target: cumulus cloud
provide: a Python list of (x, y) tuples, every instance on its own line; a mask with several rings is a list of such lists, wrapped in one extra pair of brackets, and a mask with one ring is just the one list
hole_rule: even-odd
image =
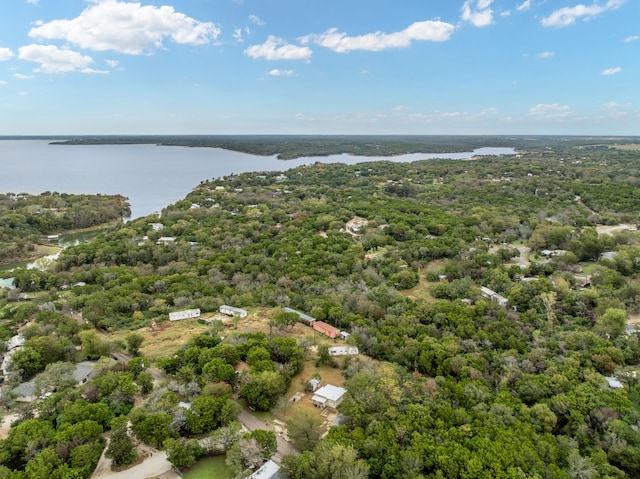
[(541, 20), (542, 25), (546, 27), (565, 27), (574, 23), (579, 19), (588, 20), (608, 10), (615, 9), (621, 6), (625, 0), (610, 0), (603, 4), (597, 3), (590, 5), (579, 4), (572, 7), (565, 7), (554, 11), (547, 17)]
[(54, 45), (44, 45), (32, 44), (19, 48), (19, 59), (40, 63), (40, 67), (34, 70), (35, 72), (54, 73), (61, 73), (79, 71), (86, 73), (94, 73), (88, 66), (93, 62), (92, 58), (75, 51), (68, 49), (60, 48)]
[(462, 7), (462, 12), (461, 19), (472, 24), (477, 27), (483, 27), (493, 24), (493, 11), (490, 7), (494, 0), (466, 0)]
[(618, 73), (622, 71), (622, 68), (620, 67), (612, 67), (614, 68), (609, 68), (602, 71), (601, 70), (601, 75), (606, 76), (613, 75)]
[(528, 114), (534, 117), (539, 120), (560, 120), (565, 118), (570, 115), (570, 107), (565, 105), (555, 104), (538, 104), (531, 108), (529, 110)]
[(235, 28), (233, 33), (232, 36), (235, 41), (239, 43), (243, 42), (243, 33), (241, 28)]
[(295, 75), (293, 70), (284, 70), (274, 69), (267, 72), (268, 75), (273, 76), (283, 76), (287, 77)]
[(544, 59), (553, 57), (555, 54), (555, 52), (547, 51), (545, 52), (541, 52), (536, 55), (537, 59), (538, 58)]
[(15, 73), (14, 75), (13, 73), (13, 77), (20, 80), (26, 80), (33, 79), (36, 77), (33, 75), (28, 75), (19, 73)]
[(256, 15), (252, 14), (250, 15), (249, 16), (249, 21), (254, 24), (260, 26), (264, 26), (265, 24), (265, 22)]
[(64, 40), (85, 49), (100, 51), (112, 50), (128, 54), (142, 54), (152, 49), (161, 47), (164, 39), (170, 37), (175, 43), (197, 45), (206, 44), (217, 38), (221, 31), (214, 23), (198, 21), (182, 13), (176, 12), (172, 6), (143, 6), (139, 3), (122, 2), (115, 0), (98, 0), (98, 3), (87, 8), (76, 18), (56, 20), (46, 23), (40, 22), (28, 32), (34, 38)]
[(531, 7), (531, 0), (525, 0), (523, 3), (519, 4), (516, 8), (517, 11), (526, 11), (530, 9)]
[(119, 65), (119, 62), (116, 60), (105, 60), (105, 62), (109, 67), (114, 68)]
[(14, 54), (11, 50), (11, 49), (3, 47), (0, 47), (0, 61), (4, 61), (8, 60), (14, 56)]
[(356, 36), (349, 36), (345, 33), (339, 32), (335, 27), (321, 34), (304, 36), (300, 39), (303, 45), (311, 41), (319, 45), (340, 53), (345, 53), (353, 50), (378, 51), (390, 48), (401, 48), (410, 46), (415, 41), (430, 41), (439, 42), (449, 40), (455, 28), (454, 26), (448, 23), (439, 21), (423, 21), (414, 23), (400, 32), (389, 33), (377, 32)]
[(623, 39), (624, 43), (628, 43), (636, 41), (640, 39), (640, 36), (637, 35), (627, 36), (624, 40)]
[(291, 45), (282, 39), (272, 35), (262, 44), (251, 46), (244, 50), (245, 54), (254, 59), (263, 58), (267, 60), (307, 60), (311, 58), (313, 52), (310, 48), (303, 46)]
[(8, 85), (7, 84), (7, 82), (3, 80), (0, 80), (0, 86)]

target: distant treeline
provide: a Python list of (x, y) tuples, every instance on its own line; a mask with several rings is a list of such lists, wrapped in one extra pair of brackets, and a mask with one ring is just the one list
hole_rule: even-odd
[(576, 147), (590, 147), (634, 143), (639, 142), (638, 138), (628, 137), (587, 137), (535, 136), (433, 136), (419, 135), (413, 136), (403, 135), (381, 136), (364, 135), (324, 136), (290, 136), (262, 135), (212, 136), (206, 135), (184, 136), (144, 135), (146, 136), (113, 136), (79, 137), (51, 144), (79, 145), (104, 144), (154, 144), (168, 146), (203, 147), (217, 148), (264, 156), (275, 156), (284, 160), (305, 157), (325, 156), (339, 154), (349, 154), (363, 156), (392, 156), (415, 153), (451, 153), (462, 152), (484, 147), (510, 147), (526, 151), (550, 149), (556, 152), (567, 151)]

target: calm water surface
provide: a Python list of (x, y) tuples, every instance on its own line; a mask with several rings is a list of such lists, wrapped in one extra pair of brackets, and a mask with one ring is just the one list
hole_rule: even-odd
[(133, 218), (146, 216), (182, 199), (202, 181), (235, 173), (254, 171), (282, 171), (295, 167), (317, 162), (353, 164), (381, 160), (397, 162), (408, 162), (434, 158), (457, 159), (468, 159), (476, 155), (515, 154), (512, 148), (483, 148), (471, 152), (448, 154), (412, 154), (393, 157), (364, 157), (345, 155), (305, 158), (283, 161), (273, 157), (265, 157), (212, 148), (192, 148), (168, 146), (140, 145), (50, 145), (48, 140), (0, 140), (0, 193), (25, 193), (38, 194), (46, 191), (76, 194), (120, 194), (129, 198)]

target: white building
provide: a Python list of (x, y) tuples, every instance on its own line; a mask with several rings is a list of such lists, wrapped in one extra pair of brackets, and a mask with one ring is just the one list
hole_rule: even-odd
[(324, 409), (326, 407), (337, 408), (342, 402), (347, 391), (341, 387), (330, 385), (325, 385), (316, 391), (312, 399), (314, 406)]
[(616, 376), (612, 376), (610, 377), (606, 376), (605, 378), (607, 382), (609, 387), (612, 389), (617, 389), (624, 388), (624, 386)]
[(328, 347), (328, 354), (331, 356), (341, 356), (358, 355), (359, 351), (357, 347), (353, 346), (338, 346), (334, 347)]
[(482, 296), (486, 298), (496, 302), (501, 306), (506, 306), (508, 302), (508, 299), (504, 297), (490, 289), (486, 287), (482, 286), (481, 291)]
[(177, 321), (185, 319), (194, 318), (200, 317), (201, 312), (200, 309), (191, 309), (187, 310), (179, 311), (169, 313), (169, 321)]
[(230, 316), (242, 318), (244, 318), (249, 314), (246, 310), (227, 305), (222, 305), (219, 309), (220, 313)]
[(248, 479), (277, 479), (281, 477), (279, 473), (280, 469), (278, 465), (271, 460), (267, 460), (261, 467), (248, 477)]

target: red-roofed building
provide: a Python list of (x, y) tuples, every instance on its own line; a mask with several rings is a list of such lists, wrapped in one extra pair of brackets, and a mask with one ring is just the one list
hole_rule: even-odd
[(330, 338), (334, 339), (340, 336), (340, 330), (328, 324), (321, 321), (314, 321), (312, 324), (313, 329), (324, 334)]

